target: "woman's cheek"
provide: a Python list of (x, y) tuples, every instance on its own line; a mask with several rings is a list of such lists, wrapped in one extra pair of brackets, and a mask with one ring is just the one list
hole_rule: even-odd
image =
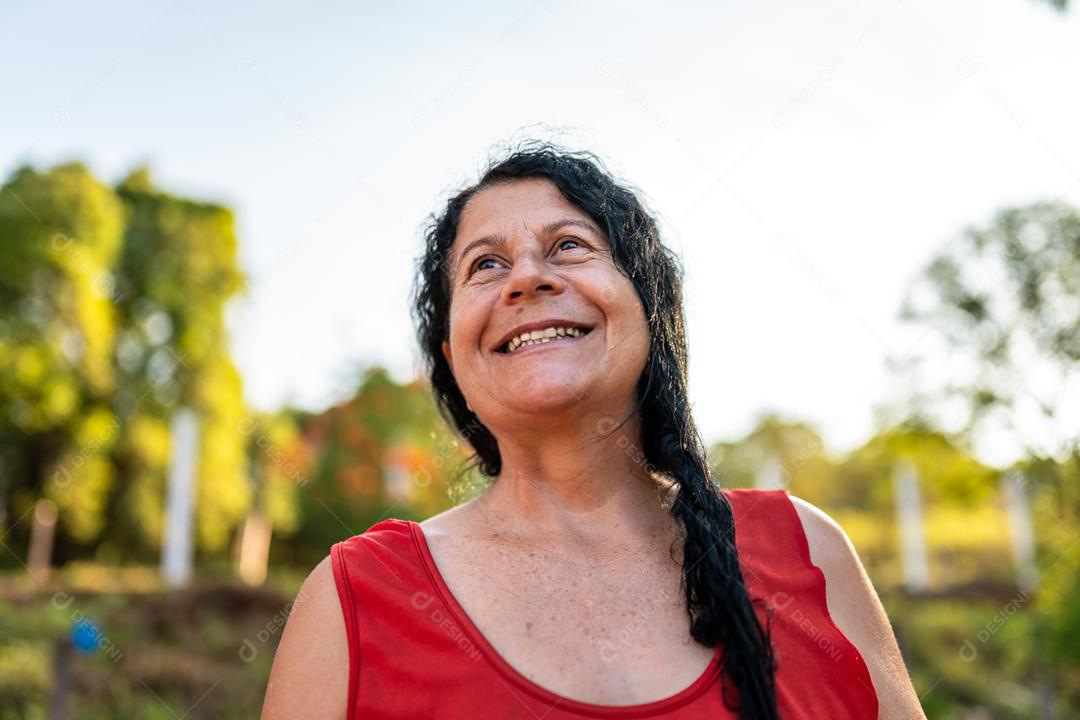
[(604, 267), (602, 282), (602, 291), (606, 302), (620, 304), (637, 300), (637, 294), (631, 280), (612, 266), (608, 265)]

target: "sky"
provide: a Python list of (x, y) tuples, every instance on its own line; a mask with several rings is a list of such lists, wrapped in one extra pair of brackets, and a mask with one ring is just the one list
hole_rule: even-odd
[[(537, 136), (597, 152), (620, 177), (639, 188), (686, 267), (691, 400), (703, 436), (709, 441), (742, 437), (766, 411), (814, 424), (834, 453), (857, 447), (874, 432), (874, 408), (902, 393), (885, 362), (916, 350), (926, 334), (897, 320), (905, 291), (936, 250), (970, 226), (986, 225), (1001, 207), (1053, 198), (1080, 204), (1079, 12), (1060, 14), (1037, 0), (940, 3), (921, 1), (640, 4), (527, 0), (505, 3), (210, 3), (188, 1), (126, 3), (0, 3), (0, 63), (5, 67), (0, 125), (0, 176), (20, 166), (84, 160), (100, 178), (114, 183), (139, 164), (150, 164), (156, 183), (169, 192), (227, 204), (235, 210), (248, 291), (227, 311), (233, 355), (243, 374), (248, 403), (268, 411), (288, 403), (317, 410), (348, 397), (365, 365), (381, 364), (405, 381), (419, 368), (407, 297), (423, 224), (452, 191), (473, 180), (492, 153), (516, 140)], [(989, 438), (976, 449), (989, 462), (1006, 463), (1016, 451), (1007, 438)]]

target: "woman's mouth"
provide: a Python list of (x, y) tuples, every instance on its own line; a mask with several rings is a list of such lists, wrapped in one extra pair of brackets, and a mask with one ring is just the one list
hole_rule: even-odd
[(546, 328), (523, 333), (511, 339), (499, 348), (498, 352), (509, 355), (514, 355), (535, 347), (553, 344), (563, 344), (576, 341), (591, 332), (591, 328), (580, 326), (554, 326)]

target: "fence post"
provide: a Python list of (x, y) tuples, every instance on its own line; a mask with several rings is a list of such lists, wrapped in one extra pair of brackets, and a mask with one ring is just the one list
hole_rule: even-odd
[(923, 515), (917, 470), (909, 460), (902, 460), (894, 470), (893, 475), (894, 494), (900, 533), (902, 568), (905, 587), (909, 592), (916, 593), (925, 590), (928, 586), (929, 574), (923, 525)]
[(197, 467), (198, 439), (199, 424), (197, 416), (190, 408), (182, 407), (174, 415), (171, 426), (171, 455), (168, 479), (164, 542), (162, 546), (161, 569), (165, 582), (174, 587), (184, 586), (189, 580), (191, 575), (193, 547), (192, 537), (193, 529), (194, 481)]

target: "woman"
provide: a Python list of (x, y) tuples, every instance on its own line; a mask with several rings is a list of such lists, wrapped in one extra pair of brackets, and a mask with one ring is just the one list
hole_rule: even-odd
[(391, 518), (335, 546), (304, 583), (285, 629), (268, 685), (263, 718), (760, 718), (923, 717), (882, 606), (844, 532), (819, 509), (782, 491), (719, 490), (709, 471), (687, 398), (687, 356), (679, 264), (660, 239), (655, 221), (632, 191), (616, 183), (591, 156), (533, 143), (491, 166), (476, 185), (456, 194), (429, 228), (414, 295), (419, 337), (436, 399), (494, 482), (479, 497), (418, 524)]

